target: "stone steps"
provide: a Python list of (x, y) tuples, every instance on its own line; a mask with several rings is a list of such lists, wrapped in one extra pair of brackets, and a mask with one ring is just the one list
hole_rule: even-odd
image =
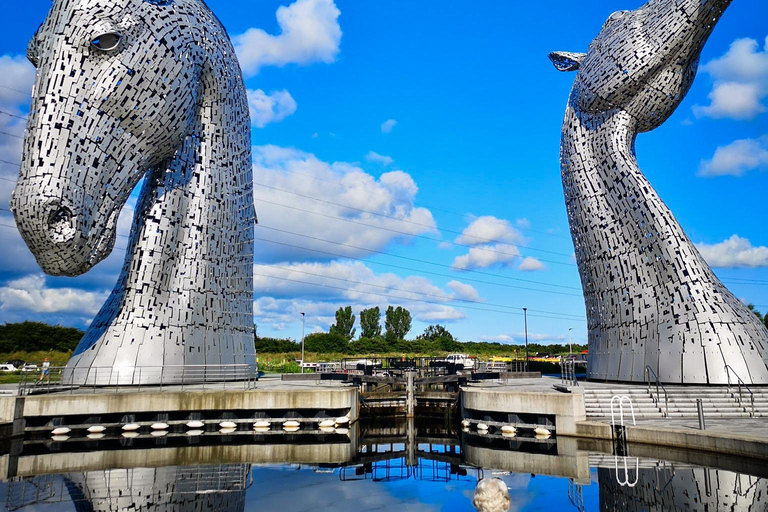
[[(753, 391), (751, 396), (747, 392), (742, 393), (743, 405), (738, 402), (739, 395), (737, 389), (732, 387), (730, 393), (726, 388), (676, 387), (666, 387), (666, 405), (664, 391), (659, 390), (659, 403), (655, 403), (655, 386), (652, 386), (650, 395), (646, 387), (626, 388), (621, 387), (589, 389), (583, 390), (587, 417), (611, 417), (611, 398), (616, 395), (629, 397), (632, 401), (636, 418), (655, 418), (664, 417), (663, 411), (667, 409), (668, 413), (666, 417), (677, 418), (698, 417), (698, 411), (696, 400), (701, 399), (705, 418), (746, 418), (751, 416), (753, 399), (754, 399), (754, 417), (768, 417), (768, 390)], [(629, 411), (625, 404), (625, 416)], [(618, 409), (615, 404), (614, 411), (618, 414)]]

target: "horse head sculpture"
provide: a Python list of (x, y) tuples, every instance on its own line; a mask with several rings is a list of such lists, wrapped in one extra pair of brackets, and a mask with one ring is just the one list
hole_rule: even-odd
[(768, 329), (719, 281), (640, 170), (635, 155), (635, 136), (662, 125), (681, 103), (694, 80), (702, 47), (732, 0), (652, 0), (635, 11), (620, 11), (610, 16), (586, 53), (554, 52), (549, 57), (560, 71), (577, 71), (566, 109), (561, 142), (561, 171), (570, 226), (586, 304), (589, 333), (588, 375), (596, 380), (641, 381), (658, 377), (662, 382), (723, 384), (740, 379), (749, 383), (768, 384)]
[[(251, 175), (250, 128), (247, 99), (240, 69), (226, 31), (202, 0), (54, 0), (50, 13), (29, 44), (28, 57), (38, 69), (24, 145), (21, 173), (11, 204), (19, 230), (43, 270), (52, 275), (77, 275), (86, 272), (113, 251), (117, 219), (133, 188), (145, 177), (136, 211), (124, 267), (114, 291), (90, 327), (69, 365), (71, 380), (104, 383), (173, 380), (173, 376), (146, 369), (142, 378), (135, 375), (141, 366), (253, 364), (252, 277), (253, 207)], [(101, 368), (101, 376), (96, 377), (90, 368)], [(108, 378), (105, 368), (115, 368)]]

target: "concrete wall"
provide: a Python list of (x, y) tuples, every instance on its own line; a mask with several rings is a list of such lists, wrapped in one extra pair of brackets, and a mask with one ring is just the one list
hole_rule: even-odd
[(350, 409), (350, 416), (353, 420), (357, 418), (357, 388), (350, 387), (323, 388), (322, 387), (273, 390), (228, 390), (161, 392), (144, 392), (105, 394), (42, 395), (25, 397), (23, 417), (43, 416), (48, 417), (85, 414), (92, 415), (115, 413), (190, 411), (208, 410), (212, 411), (249, 410), (265, 411), (275, 409), (297, 410), (302, 409)]
[(586, 416), (583, 395), (579, 393), (542, 392), (534, 391), (518, 391), (511, 388), (483, 388), (470, 387), (462, 388), (461, 399), (463, 409), (509, 413), (555, 415), (556, 419), (556, 431), (558, 435), (576, 435), (577, 430), (576, 423), (585, 420)]

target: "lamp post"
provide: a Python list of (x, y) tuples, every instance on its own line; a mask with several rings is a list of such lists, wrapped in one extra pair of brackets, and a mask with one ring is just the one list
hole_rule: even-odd
[(569, 354), (573, 354), (572, 347), (572, 343), (571, 332), (573, 328), (569, 328), (568, 330), (569, 336)]
[(524, 312), (525, 324), (525, 338), (526, 358), (526, 362), (525, 369), (527, 373), (529, 370), (529, 364), (528, 343), (527, 318), (527, 308), (522, 308)]
[(301, 372), (303, 375), (304, 371), (304, 358), (305, 356), (304, 351), (305, 335), (304, 337), (305, 329), (305, 313), (301, 311), (302, 319), (302, 326), (301, 349)]

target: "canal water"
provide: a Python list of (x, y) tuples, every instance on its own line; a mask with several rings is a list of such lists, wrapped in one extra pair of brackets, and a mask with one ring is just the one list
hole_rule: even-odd
[(555, 437), (516, 437), (462, 430), (460, 426), (418, 421), (361, 422), (348, 429), (269, 433), (207, 431), (190, 435), (182, 429), (160, 435), (151, 433), (68, 439), (36, 435), (3, 446), (0, 462), (0, 510), (43, 511), (281, 511), (474, 511), (473, 500), (479, 481), (500, 479), (508, 490), (511, 511), (663, 511), (693, 510), (768, 511), (768, 470), (763, 462), (644, 446), (628, 445), (627, 456), (614, 456), (611, 443)]

